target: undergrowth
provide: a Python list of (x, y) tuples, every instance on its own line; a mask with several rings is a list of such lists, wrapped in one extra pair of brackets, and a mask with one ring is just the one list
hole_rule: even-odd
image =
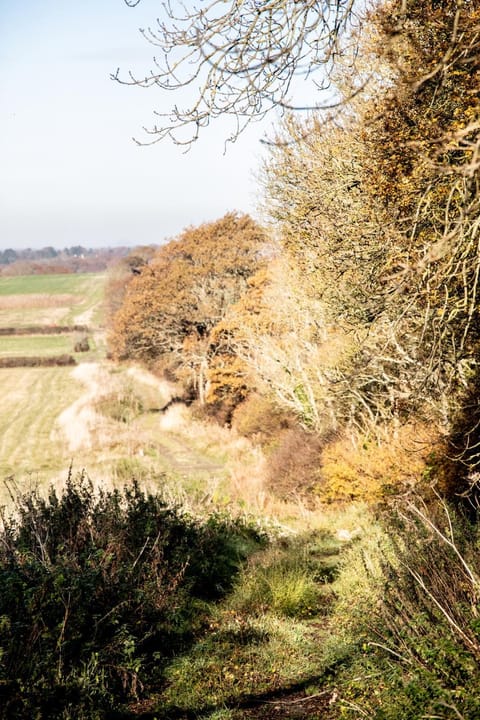
[(84, 477), (70, 480), (61, 496), (52, 490), (47, 500), (34, 493), (18, 499), (15, 517), (3, 517), (0, 547), (0, 718), (99, 718), (142, 698), (161, 687), (168, 659), (187, 648), (209, 616), (209, 604), (227, 594), (242, 563), (251, 552), (264, 544), (265, 538), (252, 526), (240, 520), (231, 520), (214, 515), (201, 522), (165, 504), (159, 496), (143, 493), (136, 483), (122, 492), (96, 492)]
[(347, 509), (351, 530), (339, 526), (343, 514), (334, 512), (321, 528), (297, 534), (271, 529), (269, 538), (252, 523), (216, 515), (199, 520), (153, 494), (144, 493), (135, 482), (123, 491), (95, 492), (87, 478), (70, 479), (61, 496), (52, 491), (46, 500), (33, 493), (18, 500), (15, 517), (4, 517), (0, 540), (0, 718), (102, 719), (107, 718), (209, 718), (240, 720), (280, 717), (331, 720), (419, 720), (423, 718), (475, 720), (480, 716), (480, 587), (479, 534), (476, 526), (437, 497), (429, 503), (398, 499), (375, 520), (371, 512)]

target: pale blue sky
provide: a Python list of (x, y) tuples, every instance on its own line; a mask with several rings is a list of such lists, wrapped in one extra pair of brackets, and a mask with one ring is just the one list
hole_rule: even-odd
[(118, 67), (144, 75), (151, 66), (152, 49), (137, 30), (153, 22), (158, 14), (161, 0), (144, 0), (135, 8), (128, 8), (122, 0), (0, 0), (0, 249), (52, 246), (59, 247), (81, 244), (87, 247), (157, 243), (178, 234), (185, 226), (215, 219), (232, 209), (254, 213), (259, 192), (253, 173), (258, 170), (262, 149), (259, 141), (273, 121), (254, 126), (222, 155), (228, 130), (222, 123), (213, 125), (187, 155), (168, 141), (149, 147), (137, 147), (130, 138), (142, 136), (141, 126), (153, 124), (153, 110), (167, 110), (173, 95), (163, 96), (157, 90), (123, 87), (109, 79)]

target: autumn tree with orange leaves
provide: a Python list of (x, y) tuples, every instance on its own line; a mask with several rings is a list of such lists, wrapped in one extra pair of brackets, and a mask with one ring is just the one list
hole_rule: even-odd
[(172, 373), (204, 402), (206, 376), (211, 330), (223, 317), (228, 307), (238, 299), (245, 288), (249, 277), (266, 261), (267, 238), (262, 228), (247, 215), (228, 213), (222, 219), (185, 230), (179, 238), (160, 248), (150, 263), (140, 268), (140, 272), (129, 284), (122, 307), (115, 315), (110, 340), (111, 353), (118, 359), (132, 359), (141, 361), (152, 367)]

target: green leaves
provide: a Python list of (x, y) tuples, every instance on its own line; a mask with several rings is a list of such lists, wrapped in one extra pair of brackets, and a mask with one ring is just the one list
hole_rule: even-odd
[(7, 521), (0, 541), (0, 679), (3, 685), (1, 717), (16, 718), (34, 717), (47, 704), (50, 718), (64, 718), (71, 702), (87, 718), (95, 718), (149, 692), (151, 684), (159, 685), (166, 662), (188, 644), (208, 613), (207, 600), (219, 598), (227, 592), (247, 555), (262, 544), (262, 536), (245, 523), (214, 517), (201, 523), (166, 505), (159, 496), (144, 494), (136, 484), (122, 492), (95, 492), (86, 478), (70, 479), (62, 496), (52, 491), (47, 501), (33, 494), (19, 499), (19, 522)]

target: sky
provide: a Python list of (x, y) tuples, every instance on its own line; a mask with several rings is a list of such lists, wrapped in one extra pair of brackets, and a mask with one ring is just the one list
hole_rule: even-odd
[(160, 243), (179, 234), (185, 227), (216, 219), (231, 209), (255, 214), (260, 189), (255, 178), (263, 152), (260, 140), (272, 126), (272, 121), (253, 125), (224, 155), (224, 142), (229, 132), (223, 121), (212, 126), (187, 154), (168, 140), (149, 147), (138, 147), (131, 138), (143, 139), (142, 127), (154, 125), (154, 110), (167, 111), (172, 104), (172, 93), (122, 86), (109, 78), (119, 68), (125, 76), (130, 69), (143, 77), (151, 69), (154, 50), (143, 38), (138, 29), (153, 24), (159, 12), (160, 0), (142, 0), (136, 8), (130, 8), (121, 0), (0, 0), (0, 249), (40, 248), (49, 245), (60, 248), (79, 244), (88, 247)]

